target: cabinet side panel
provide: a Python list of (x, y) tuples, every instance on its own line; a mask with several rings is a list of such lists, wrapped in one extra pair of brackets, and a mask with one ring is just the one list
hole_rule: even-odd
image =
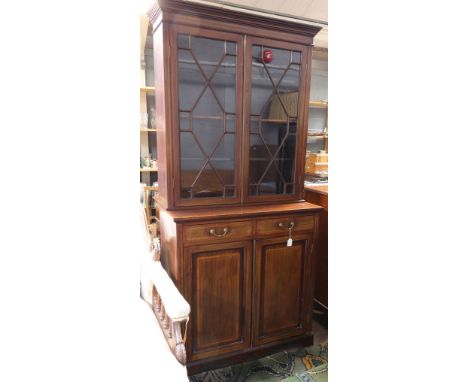
[(157, 138), (158, 176), (159, 194), (160, 192), (159, 204), (166, 209), (172, 205), (172, 168), (170, 159), (172, 143), (171, 132), (171, 122), (170, 103), (166, 99), (165, 89), (169, 89), (169, 73), (170, 69), (168, 53), (169, 47), (168, 34), (169, 36), (168, 26), (161, 22), (153, 34), (155, 79), (156, 118)]
[(182, 281), (181, 278), (181, 274), (178, 248), (177, 231), (177, 226), (170, 215), (163, 209), (160, 213), (160, 223), (161, 245), (161, 263), (180, 290)]
[(308, 125), (310, 90), (310, 86), (312, 70), (312, 48), (310, 45), (305, 52), (305, 56), (303, 64), (304, 66), (304, 79), (302, 82), (301, 92), (303, 96), (300, 106), (302, 113), (300, 119), (302, 128), (299, 132), (297, 166), (297, 194), (300, 198), (304, 192), (304, 183), (305, 161), (307, 146)]

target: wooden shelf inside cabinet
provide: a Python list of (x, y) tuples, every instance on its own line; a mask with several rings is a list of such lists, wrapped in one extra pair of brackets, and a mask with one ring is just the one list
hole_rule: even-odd
[(155, 87), (149, 86), (142, 86), (141, 88), (140, 86), (140, 91), (143, 92), (150, 93), (154, 93), (155, 89)]
[(309, 103), (309, 107), (312, 108), (328, 108), (328, 101), (310, 101)]
[(157, 186), (145, 186), (145, 189), (151, 191), (158, 191), (159, 189), (159, 187)]
[(145, 128), (140, 128), (140, 132), (157, 132), (157, 129)]
[(158, 169), (152, 168), (140, 168), (140, 172), (158, 172)]

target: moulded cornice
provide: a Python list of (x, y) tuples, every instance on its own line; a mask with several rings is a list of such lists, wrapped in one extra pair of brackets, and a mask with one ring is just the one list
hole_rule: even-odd
[(260, 14), (259, 13), (243, 12), (233, 9), (223, 7), (208, 5), (202, 3), (179, 0), (159, 0), (147, 13), (150, 21), (154, 26), (161, 14), (163, 15), (163, 20), (165, 14), (183, 15), (197, 17), (203, 19), (211, 19), (222, 22), (229, 22), (257, 28), (273, 30), (287, 33), (296, 34), (312, 38), (323, 28), (319, 26), (311, 23), (287, 20), (274, 15), (268, 16), (268, 13)]

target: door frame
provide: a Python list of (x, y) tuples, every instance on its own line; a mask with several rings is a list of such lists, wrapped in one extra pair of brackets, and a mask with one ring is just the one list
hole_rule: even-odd
[[(242, 188), (242, 149), (243, 127), (243, 89), (244, 75), (243, 71), (244, 59), (243, 35), (229, 32), (198, 28), (186, 25), (172, 24), (170, 30), (170, 39), (171, 89), (171, 100), (173, 128), (172, 130), (173, 154), (172, 160), (175, 175), (173, 181), (173, 189), (174, 203), (175, 207), (190, 206), (219, 205), (224, 205), (239, 204), (241, 200)], [(180, 33), (200, 37), (218, 40), (229, 40), (237, 43), (236, 70), (236, 131), (235, 150), (236, 154), (235, 167), (235, 182), (237, 190), (236, 197), (230, 198), (216, 197), (192, 199), (181, 199), (180, 143), (179, 99), (178, 66), (178, 56), (177, 35)]]
[[(244, 61), (244, 82), (245, 86), (244, 91), (244, 140), (243, 145), (244, 149), (243, 158), (243, 189), (244, 201), (248, 203), (259, 203), (297, 200), (302, 198), (303, 188), (305, 158), (308, 123), (308, 113), (305, 112), (309, 102), (307, 95), (309, 94), (310, 89), (311, 69), (310, 65), (311, 57), (311, 47), (304, 45), (258, 37), (246, 36), (246, 43)], [(297, 118), (298, 124), (296, 135), (296, 152), (294, 170), (294, 185), (295, 193), (288, 195), (281, 195), (281, 194), (257, 196), (249, 196), (248, 189), (249, 188), (250, 130), (251, 90), (252, 46), (256, 44), (268, 46), (274, 48), (300, 51), (302, 55), (299, 93), (298, 104), (298, 114)]]

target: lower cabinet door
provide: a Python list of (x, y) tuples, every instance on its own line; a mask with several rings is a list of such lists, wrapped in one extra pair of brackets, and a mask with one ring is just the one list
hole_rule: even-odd
[(298, 236), (293, 236), (294, 240), (292, 246), (286, 247), (287, 237), (264, 240), (260, 240), (256, 242), (254, 286), (254, 295), (253, 342), (255, 346), (278, 341), (282, 341), (305, 333), (310, 330), (312, 300), (311, 287), (311, 268), (310, 237), (306, 235)]
[(206, 245), (185, 248), (186, 270), (189, 282), (186, 287), (186, 296), (191, 306), (191, 319), (189, 323), (187, 346), (189, 360), (193, 361), (244, 349), (250, 347), (250, 341), (252, 277), (252, 241)]

